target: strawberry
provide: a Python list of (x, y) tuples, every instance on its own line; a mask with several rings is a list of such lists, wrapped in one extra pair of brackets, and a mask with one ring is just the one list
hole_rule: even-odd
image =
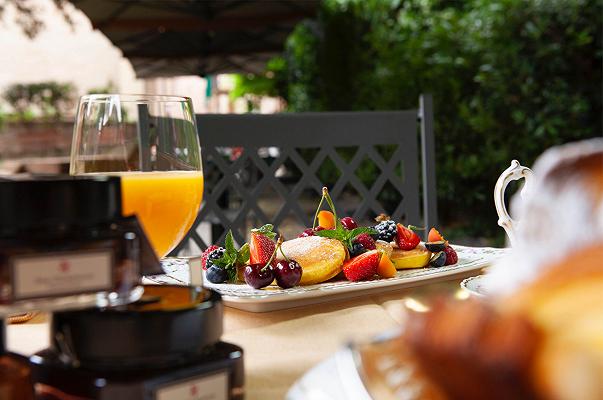
[(219, 246), (215, 245), (213, 245), (209, 247), (202, 253), (201, 258), (201, 263), (204, 270), (206, 270), (207, 269), (206, 264), (208, 256), (215, 250), (219, 248)]
[(357, 281), (366, 280), (372, 278), (377, 272), (382, 252), (378, 250), (373, 250), (368, 252), (364, 253), (345, 262), (343, 266), (343, 271), (346, 278), (351, 281)]
[(271, 224), (266, 224), (260, 228), (251, 230), (251, 236), (249, 244), (250, 256), (249, 264), (266, 264), (270, 259), (276, 247), (275, 243), (273, 240), (276, 234), (272, 231), (273, 227)]
[(446, 261), (444, 265), (452, 265), (457, 263), (458, 261), (458, 256), (455, 250), (450, 246), (446, 246), (444, 249), (444, 253), (446, 254)]
[(432, 227), (429, 232), (428, 235), (428, 242), (432, 242), (445, 241), (444, 237), (442, 236), (438, 230), (434, 227)]
[(420, 242), (420, 237), (411, 229), (406, 227), (401, 224), (397, 224), (397, 230), (396, 243), (399, 248), (403, 250), (411, 250), (417, 247)]

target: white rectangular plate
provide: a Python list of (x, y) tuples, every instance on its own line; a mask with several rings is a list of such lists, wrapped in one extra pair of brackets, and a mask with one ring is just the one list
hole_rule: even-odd
[[(369, 281), (353, 282), (342, 280), (335, 280), (313, 285), (301, 286), (289, 289), (283, 289), (273, 286), (262, 289), (254, 289), (245, 284), (213, 284), (205, 280), (203, 285), (219, 292), (223, 296), (223, 300), (226, 306), (253, 312), (264, 312), (338, 300), (421, 285), (443, 280), (488, 266), (505, 254), (508, 249), (467, 247), (458, 245), (453, 245), (459, 257), (458, 264), (437, 268), (423, 268), (399, 270), (396, 277), (385, 279), (377, 279)], [(166, 259), (163, 264), (166, 274), (144, 278), (148, 283), (167, 284), (188, 284), (189, 274), (185, 260), (175, 259)]]

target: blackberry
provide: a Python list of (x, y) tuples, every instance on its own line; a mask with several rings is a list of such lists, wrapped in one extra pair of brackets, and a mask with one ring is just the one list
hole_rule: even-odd
[(214, 250), (208, 255), (206, 263), (206, 268), (209, 269), (210, 267), (215, 265), (214, 262), (215, 261), (223, 256), (225, 252), (225, 248), (220, 247)]
[(397, 226), (394, 220), (386, 220), (378, 223), (374, 228), (377, 232), (376, 239), (381, 240), (388, 242), (393, 241), (397, 234)]
[(361, 243), (355, 242), (352, 246), (350, 250), (350, 257), (354, 257), (366, 252), (367, 251)]

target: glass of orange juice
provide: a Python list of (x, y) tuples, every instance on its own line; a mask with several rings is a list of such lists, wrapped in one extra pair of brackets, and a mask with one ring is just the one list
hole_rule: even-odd
[(203, 191), (203, 175), (199, 140), (191, 98), (175, 96), (150, 95), (95, 94), (81, 97), (78, 105), (72, 144), (70, 170), (71, 175), (93, 174), (118, 175), (122, 178), (122, 202), (124, 215), (136, 214), (158, 256), (164, 257), (177, 246), (187, 233), (195, 220), (201, 203)]

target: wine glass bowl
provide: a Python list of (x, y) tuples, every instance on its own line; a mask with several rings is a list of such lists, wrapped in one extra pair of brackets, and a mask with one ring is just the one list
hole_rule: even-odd
[(70, 165), (70, 175), (95, 174), (120, 175), (122, 183), (122, 203), (124, 215), (136, 214), (158, 256), (163, 257), (173, 250), (184, 237), (194, 222), (201, 203), (203, 190), (203, 175), (200, 148), (192, 102), (189, 98), (176, 96), (148, 95), (97, 94), (84, 96), (79, 101), (74, 128)]

